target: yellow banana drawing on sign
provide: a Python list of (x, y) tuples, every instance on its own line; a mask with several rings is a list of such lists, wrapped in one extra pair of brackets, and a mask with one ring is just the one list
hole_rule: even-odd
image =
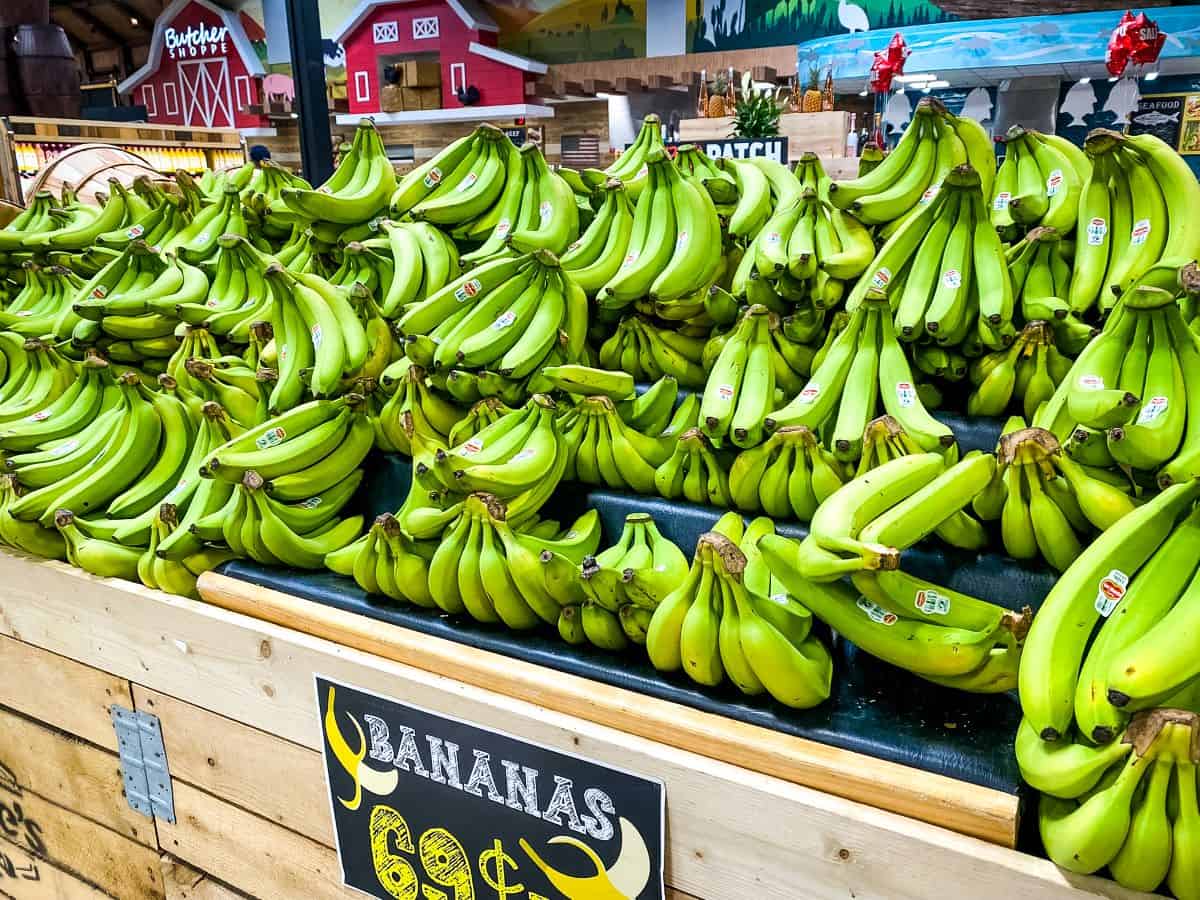
[(324, 719), (324, 731), (333, 755), (354, 781), (354, 797), (348, 801), (339, 797), (339, 801), (347, 809), (353, 811), (358, 809), (361, 803), (363, 789), (378, 796), (386, 796), (392, 793), (398, 784), (399, 777), (397, 770), (381, 771), (375, 770), (366, 764), (367, 742), (360, 726), (352, 716), (347, 716), (357, 732), (360, 749), (353, 752), (338, 727), (335, 709), (335, 689), (330, 685), (327, 709)]
[(595, 874), (584, 877), (571, 876), (554, 869), (537, 854), (523, 837), (520, 841), (520, 846), (556, 889), (570, 900), (635, 900), (648, 883), (650, 876), (650, 858), (645, 842), (637, 828), (625, 818), (621, 816), (621, 852), (616, 862), (606, 871), (601, 859), (590, 846), (571, 836), (557, 836), (550, 839), (549, 844), (565, 844), (576, 847), (586, 855), (595, 867)]

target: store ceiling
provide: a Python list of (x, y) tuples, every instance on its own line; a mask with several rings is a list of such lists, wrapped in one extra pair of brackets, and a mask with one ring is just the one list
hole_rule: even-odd
[(63, 28), (74, 47), (91, 51), (149, 44), (155, 20), (169, 0), (73, 0), (51, 0), (51, 21)]

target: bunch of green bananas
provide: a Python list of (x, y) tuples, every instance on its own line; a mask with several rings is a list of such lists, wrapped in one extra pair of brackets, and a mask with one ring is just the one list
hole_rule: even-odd
[[(180, 323), (176, 309), (178, 305), (204, 303), (210, 287), (204, 271), (187, 263), (169, 251), (158, 251), (139, 239), (130, 243), (121, 254), (83, 285), (74, 297), (72, 308), (78, 320), (71, 333), (72, 341), (79, 345), (98, 344), (117, 360), (134, 362), (145, 356), (170, 356), (175, 344), (174, 335)], [(113, 341), (122, 345), (115, 350), (111, 348)]]
[(152, 247), (161, 248), (177, 234), (183, 231), (192, 219), (191, 207), (183, 197), (163, 192), (160, 200), (144, 215), (135, 221), (121, 225), (97, 236), (96, 241), (101, 247), (119, 251), (135, 240), (142, 240)]
[(702, 362), (708, 328), (701, 329), (704, 336), (691, 333), (691, 329), (673, 329), (659, 327), (646, 317), (634, 315), (623, 318), (613, 333), (602, 342), (597, 354), (600, 365), (607, 369), (627, 372), (637, 379), (657, 380), (667, 375), (675, 378), (679, 385), (686, 388), (702, 388), (707, 380), (707, 374)]
[(9, 222), (0, 232), (0, 251), (9, 254), (21, 250), (26, 239), (57, 230), (57, 221), (52, 213), (60, 208), (59, 202), (51, 191), (43, 189), (36, 192), (29, 202), (28, 206)]
[(365, 287), (357, 283), (349, 289), (334, 286), (318, 275), (291, 272), (275, 261), (263, 271), (270, 300), (268, 317), (273, 327), (278, 376), (270, 398), (270, 408), (273, 414), (288, 410), (301, 401), (306, 391), (316, 398), (328, 397), (346, 389), (358, 377), (378, 377), (391, 360), (392, 346), (391, 332)]
[(1070, 252), (1074, 250), (1074, 243), (1063, 239), (1058, 229), (1038, 227), (1031, 230), (1020, 240), (1010, 245), (1006, 254), (1015, 299), (1022, 318), (1027, 322), (1043, 320), (1052, 326), (1057, 347), (1070, 356), (1076, 356), (1098, 331), (1092, 326), (1085, 324), (1067, 303), (1071, 272)]
[(675, 162), (682, 176), (697, 187), (707, 191), (712, 199), (718, 215), (726, 219), (732, 214), (738, 199), (737, 186), (732, 175), (720, 167), (697, 146), (693, 144), (683, 144), (676, 148)]
[(601, 288), (615, 276), (624, 263), (632, 231), (635, 212), (627, 191), (621, 182), (616, 178), (607, 180), (600, 190), (601, 196), (596, 214), (580, 237), (569, 245), (561, 258), (562, 268), (589, 298), (594, 298)]
[(1014, 124), (1004, 137), (1005, 156), (997, 171), (990, 194), (985, 195), (990, 202), (990, 220), (1005, 241), (1014, 241), (1022, 230), (1045, 226), (1065, 235), (1075, 228), (1080, 194), (1092, 171), (1091, 161), (1081, 149), (1061, 136), (1042, 133)]
[(1082, 743), (1045, 744), (1026, 719), (1017, 734), (1016, 753), (1024, 778), (1040, 791), (1039, 828), (1046, 853), (1055, 863), (1072, 872), (1090, 874), (1105, 867), (1118, 883), (1136, 891), (1153, 891), (1164, 885), (1179, 900), (1196, 900), (1200, 895), (1200, 804), (1197, 774), (1200, 757), (1200, 698), (1193, 693), (1183, 709), (1156, 709), (1135, 716), (1118, 740), (1101, 748)]
[(432, 542), (417, 542), (405, 535), (394, 515), (386, 513), (377, 517), (366, 534), (350, 544), (326, 555), (324, 566), (337, 574), (353, 578), (359, 586), (370, 594), (382, 595), (394, 600), (428, 608), (436, 608), (429, 591), (428, 573), (429, 563), (436, 548)]
[[(948, 507), (959, 512), (989, 466), (970, 457), (946, 471), (935, 454), (905, 456), (878, 467), (869, 476), (851, 481), (817, 511), (809, 537), (800, 542), (769, 534), (759, 542), (759, 548), (772, 573), (819, 618), (863, 651), (940, 685), (978, 694), (1010, 691), (1017, 682), (1022, 642), (1032, 612), (1015, 612), (913, 576), (897, 569), (898, 550), (875, 542), (884, 540), (907, 546), (932, 532), (944, 519), (938, 507), (952, 493)], [(838, 552), (854, 552), (854, 559), (843, 559)], [(840, 578), (850, 573), (852, 586)]]
[(374, 430), (361, 395), (349, 394), (335, 400), (314, 400), (247, 431), (213, 451), (202, 472), (205, 477), (231, 486), (221, 507), (197, 519), (198, 538), (221, 541), (235, 553), (263, 563), (309, 569), (322, 568), (326, 554), (350, 544), (361, 532), (362, 517), (336, 520), (337, 514), (351, 498), (362, 477), (360, 465), (374, 442)]
[(981, 197), (990, 197), (996, 165), (992, 142), (986, 131), (972, 118), (952, 115), (937, 99), (923, 98), (916, 107), (913, 117), (896, 147), (876, 166), (867, 173), (853, 180), (832, 182), (827, 189), (832, 206), (851, 211), (864, 224), (886, 226), (880, 235), (888, 239), (908, 227), (908, 223), (923, 215), (922, 211), (939, 192), (950, 171), (967, 164), (977, 171), (982, 182)]
[(745, 527), (739, 515), (727, 512), (698, 542), (692, 565), (681, 583), (657, 605), (647, 630), (646, 647), (652, 664), (661, 672), (684, 671), (690, 679), (706, 686), (717, 686), (727, 678), (745, 695), (769, 694), (779, 702), (794, 708), (811, 708), (829, 698), (833, 664), (827, 649), (811, 632), (812, 614), (791, 596), (772, 575), (758, 551), (760, 541), (775, 534), (772, 521), (762, 516)]
[(21, 243), (22, 249), (37, 252), (82, 250), (96, 242), (99, 236), (118, 228), (131, 225), (148, 212), (149, 208), (143, 200), (130, 192), (119, 180), (113, 178), (108, 181), (110, 193), (100, 209), (81, 203), (73, 203), (48, 212), (54, 227), (48, 230), (27, 231)]
[(265, 278), (266, 267), (270, 261), (243, 236), (230, 233), (219, 236), (215, 258), (208, 264), (213, 278), (200, 300), (181, 300), (174, 305), (174, 315), (189, 325), (202, 326), (211, 333), (236, 344), (249, 344), (250, 329), (255, 322), (267, 320), (270, 314), (270, 295)]
[(648, 158), (653, 152), (665, 150), (662, 134), (662, 122), (657, 114), (649, 114), (644, 119), (633, 143), (605, 170), (584, 169), (582, 173), (585, 182), (597, 188), (610, 178), (620, 180), (625, 186), (631, 197), (636, 199), (648, 184)]
[(776, 520), (793, 518), (809, 522), (819, 505), (841, 486), (844, 480), (841, 464), (821, 446), (813, 433), (805, 426), (787, 426), (776, 430), (762, 445), (740, 452), (730, 467), (728, 481), (730, 499), (733, 507), (750, 512), (762, 511)]
[(797, 343), (789, 338), (779, 318), (764, 306), (756, 304), (746, 308), (735, 326), (725, 333), (716, 332), (705, 345), (701, 363), (709, 373), (705, 386), (700, 414), (700, 427), (716, 446), (722, 446), (727, 439), (740, 449), (754, 446), (762, 441), (764, 420), (770, 409), (778, 404), (782, 396), (794, 396), (802, 390), (810, 373), (817, 348)]
[[(534, 517), (558, 485), (569, 462), (565, 439), (556, 419), (557, 407), (547, 395), (535, 394), (525, 405), (504, 415), (453, 447), (434, 450), (431, 463), (424, 453), (415, 457), (417, 474), (428, 474), (436, 485), (452, 497), (481, 492), (493, 495), (506, 503), (506, 520), (516, 529)], [(429, 469), (428, 473), (421, 473), (422, 464)], [(408, 531), (404, 518), (400, 516), (402, 525)]]
[(973, 416), (1000, 416), (1014, 406), (1018, 406), (1026, 419), (1032, 419), (1043, 402), (1049, 401), (1070, 370), (1072, 362), (1058, 351), (1053, 328), (1048, 321), (1036, 320), (1026, 325), (1009, 348), (979, 357), (970, 363), (967, 373), (974, 388), (967, 399), (967, 412)]
[(815, 154), (804, 154), (794, 173), (802, 191), (798, 199), (777, 207), (756, 235), (732, 280), (732, 290), (735, 296), (746, 296), (752, 303), (764, 286), (754, 284), (754, 274), (769, 283), (776, 294), (794, 302), (810, 296), (819, 307), (828, 307), (840, 299), (845, 281), (854, 279), (864, 271), (875, 255), (875, 246), (868, 229), (852, 215), (828, 203), (829, 180)]
[(671, 456), (671, 438), (657, 433), (645, 433), (627, 423), (619, 413), (617, 405), (606, 395), (584, 397), (561, 416), (557, 424), (562, 433), (568, 459), (563, 478), (591, 484), (604, 485), (614, 490), (632, 490), (639, 493), (653, 494), (656, 489), (656, 469)]
[(567, 180), (549, 167), (538, 144), (526, 144), (518, 150), (510, 149), (509, 176), (499, 197), (493, 207), (467, 226), (466, 235), (461, 230), (454, 236), (469, 240), (483, 240), (482, 244), (463, 257), (465, 265), (475, 265), (491, 259), (544, 249), (557, 254), (563, 254), (580, 233), (580, 211), (576, 196)]
[[(524, 393), (545, 389), (539, 374), (542, 366), (577, 362), (583, 354), (587, 332), (587, 297), (562, 270), (551, 252), (540, 250), (535, 253), (488, 262), (445, 285), (425, 299), (409, 306), (396, 325), (407, 340), (406, 354), (429, 369), (460, 370), (476, 379), (462, 378), (462, 398), (472, 401), (480, 396), (504, 395), (505, 388), (511, 388), (518, 403)], [(478, 370), (490, 374), (486, 380)]]
[(896, 337), (887, 299), (872, 292), (851, 314), (844, 328), (814, 359), (811, 379), (790, 403), (767, 414), (764, 422), (767, 432), (786, 425), (804, 425), (816, 434), (840, 461), (853, 462), (860, 458), (864, 433), (868, 422), (875, 417), (880, 399), (884, 408), (923, 449), (944, 451), (955, 445), (951, 430), (928, 413), (920, 398), (908, 359)]
[[(789, 207), (801, 199), (803, 187), (787, 166), (762, 157), (741, 160), (722, 158), (716, 163), (722, 172), (732, 177), (736, 191), (736, 202), (728, 215), (727, 232), (732, 241), (747, 246), (758, 235), (775, 210)], [(710, 184), (711, 178), (704, 181), (711, 194), (715, 188), (723, 201), (726, 189), (723, 184)]]
[(230, 174), (227, 180), (228, 185), (239, 189), (239, 196), (247, 216), (251, 218), (255, 226), (261, 228), (266, 239), (276, 241), (286, 239), (295, 227), (269, 215), (269, 208), (281, 206), (282, 192), (287, 188), (307, 190), (312, 187), (307, 181), (271, 160), (249, 161), (236, 172)]
[(72, 301), (84, 284), (83, 280), (66, 267), (55, 265), (41, 266), (31, 260), (22, 263), (21, 270), (25, 280), (20, 289), (0, 310), (0, 328), (31, 338), (53, 335), (61, 339), (69, 337), (79, 319), (72, 308)]
[(276, 260), (295, 273), (306, 272), (326, 277), (330, 274), (322, 256), (322, 249), (319, 242), (316, 238), (312, 228), (303, 223), (296, 223), (287, 238), (274, 255)]
[(302, 186), (287, 187), (280, 189), (280, 199), (266, 208), (268, 223), (274, 218), (278, 227), (282, 228), (293, 223), (297, 219), (351, 225), (366, 222), (385, 209), (396, 185), (395, 173), (376, 128), (369, 119), (363, 119), (358, 124), (350, 150), (342, 157), (330, 178), (318, 188), (312, 190)]
[(231, 187), (226, 189), (219, 200), (203, 208), (195, 214), (187, 225), (164, 240), (163, 249), (174, 253), (187, 262), (197, 264), (210, 260), (217, 252), (219, 238), (225, 234), (235, 234), (245, 237), (252, 236), (237, 189)]
[(935, 195), (905, 220), (885, 243), (848, 296), (847, 309), (853, 311), (870, 290), (884, 293), (893, 304), (895, 331), (904, 341), (916, 341), (927, 336), (941, 346), (964, 346), (977, 356), (983, 349), (1003, 349), (1014, 339), (1014, 299), (1002, 244), (985, 213), (980, 172), (965, 164), (949, 170)]
[(592, 511), (560, 535), (554, 522), (546, 526), (527, 517), (524, 526), (518, 526), (506, 516), (511, 505), (488, 493), (472, 493), (461, 503), (461, 511), (445, 531), (428, 565), (428, 590), (438, 609), (450, 614), (466, 613), (479, 622), (504, 625), (512, 630), (528, 630), (541, 624), (556, 625), (563, 607), (550, 587), (549, 569), (541, 557), (549, 551), (551, 560), (561, 556), (569, 568), (595, 549), (600, 539), (599, 517)]
[(392, 390), (391, 395), (374, 416), (376, 447), (387, 452), (400, 452), (413, 457), (412, 434), (417, 431), (425, 443), (444, 449), (456, 443), (452, 438), (459, 423), (464, 418), (464, 411), (431, 389), (426, 370), (403, 357), (383, 372), (384, 390)]
[[(596, 303), (603, 310), (621, 310), (640, 300), (669, 303), (705, 293), (723, 271), (724, 255), (715, 251), (723, 245), (720, 224), (709, 193), (681, 176), (668, 154), (656, 149), (646, 156), (647, 184), (637, 199), (632, 216), (613, 215), (610, 228), (626, 230), (628, 239), (603, 243), (599, 256), (583, 279), (594, 291)], [(604, 282), (599, 279), (598, 274), (610, 275)]]
[[(1085, 547), (1058, 580), (1038, 612), (1028, 636), (1020, 676), (1020, 699), (1025, 717), (1042, 740), (1060, 741), (1079, 717), (1077, 698), (1082, 664), (1093, 632), (1100, 623), (1104, 633), (1115, 610), (1127, 609), (1117, 620), (1131, 616), (1127, 625), (1113, 626), (1122, 639), (1114, 650), (1094, 646), (1097, 658), (1089, 663), (1088, 688), (1101, 681), (1108, 686), (1104, 694), (1085, 698), (1083, 721), (1086, 736), (1097, 737), (1096, 725), (1111, 725), (1118, 715), (1103, 708), (1106, 702), (1122, 708), (1135, 700), (1154, 702), (1175, 691), (1199, 675), (1194, 652), (1176, 649), (1189, 644), (1197, 612), (1196, 591), (1189, 586), (1195, 554), (1188, 556), (1172, 538), (1176, 529), (1185, 529), (1189, 546), (1195, 541), (1189, 514), (1200, 491), (1200, 480), (1173, 485), (1144, 504), (1128, 512)], [(1123, 606), (1131, 585), (1149, 574), (1145, 585), (1149, 606), (1158, 612), (1147, 616), (1133, 604)], [(1150, 565), (1163, 554), (1162, 565)]]
[(1067, 302), (1072, 310), (1080, 315), (1097, 308), (1102, 314), (1111, 310), (1116, 293), (1126, 294), (1132, 284), (1158, 262), (1173, 262), (1176, 268), (1200, 256), (1200, 229), (1194, 224), (1194, 211), (1200, 203), (1200, 185), (1182, 158), (1153, 134), (1130, 136), (1098, 128), (1089, 134), (1083, 147), (1093, 163), (1092, 173), (1084, 184), (1078, 205), (1074, 263)]
[(1034, 424), (1052, 431), (1075, 461), (1109, 469), (1119, 465), (1139, 473), (1155, 473), (1161, 487), (1200, 475), (1200, 404), (1185, 387), (1200, 369), (1200, 347), (1174, 298), (1178, 288), (1178, 265), (1164, 263), (1153, 267), (1118, 300), (1100, 333), (1081, 353), (1053, 395), (1034, 416)]
[(697, 427), (689, 427), (680, 434), (666, 460), (658, 466), (654, 474), (654, 485), (660, 495), (668, 499), (683, 498), (691, 502), (725, 508), (731, 506), (727, 471), (728, 463), (724, 461), (703, 432)]
[[(216, 403), (204, 402), (196, 412), (186, 392), (163, 377), (163, 395), (172, 395), (183, 404), (188, 421), (181, 419), (176, 405), (162, 401), (164, 428), (158, 459), (142, 478), (109, 503), (102, 515), (75, 519), (75, 526), (96, 543), (89, 548), (130, 565), (129, 550), (144, 555), (153, 541), (155, 554), (169, 554), (174, 561), (183, 563), (193, 571), (210, 562), (209, 549), (193, 536), (190, 527), (198, 519), (221, 508), (231, 489), (226, 483), (200, 478), (201, 470), (214, 451), (244, 431)], [(26, 464), (17, 470), (17, 480), (42, 481), (51, 474), (50, 467), (42, 465), (31, 453)], [(161, 511), (161, 504), (170, 504), (183, 527), (155, 530), (155, 518)], [(48, 447), (52, 451), (76, 441), (91, 441), (89, 436)]]
[(897, 569), (901, 551), (934, 531), (958, 513), (988, 484), (995, 466), (995, 457), (976, 453), (949, 467), (941, 454), (927, 452), (898, 456), (845, 483), (820, 504), (813, 515), (808, 535), (795, 549), (794, 559), (799, 577), (816, 582), (834, 581), (862, 570)]
[(602, 552), (585, 556), (574, 574), (579, 589), (577, 602), (564, 606), (558, 618), (559, 635), (572, 644), (589, 643), (604, 650), (619, 651), (631, 644), (645, 645), (648, 625), (654, 610), (683, 579), (689, 569), (686, 557), (676, 545), (662, 535), (648, 513), (632, 513), (627, 516), (620, 536), (612, 546)]
[(561, 254), (579, 235), (579, 212), (572, 188), (562, 176), (550, 170), (538, 146), (531, 144), (516, 148), (502, 131), (485, 123), (403, 176), (390, 199), (392, 217), (407, 216), (448, 229), (454, 238), (475, 247), (463, 256), (464, 267), (477, 265), (519, 253), (542, 249)]

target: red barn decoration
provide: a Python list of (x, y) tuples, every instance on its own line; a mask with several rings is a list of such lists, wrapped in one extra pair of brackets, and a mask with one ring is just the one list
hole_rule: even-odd
[(263, 114), (262, 78), (267, 74), (251, 43), (250, 29), (260, 41), (264, 33), (253, 20), (204, 0), (173, 0), (156, 20), (147, 63), (118, 85), (119, 92), (132, 95), (135, 103), (144, 105), (151, 123), (203, 127), (234, 127), (252, 134), (269, 134), (267, 118)]
[(533, 84), (548, 70), (546, 64), (497, 48), (498, 25), (476, 0), (362, 0), (332, 38), (345, 49), (346, 85), (349, 114), (338, 119), (352, 122), (362, 115), (372, 115), (378, 121), (461, 121), (524, 117), (553, 117), (553, 108), (536, 103)]

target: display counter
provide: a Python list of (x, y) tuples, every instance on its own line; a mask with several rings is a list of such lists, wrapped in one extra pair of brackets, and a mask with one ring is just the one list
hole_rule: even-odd
[[(322, 737), (313, 686), (314, 673), (662, 780), (666, 786), (669, 896), (684, 898), (804, 897), (915, 898), (959, 890), (980, 898), (1139, 897), (1107, 880), (1067, 874), (1049, 862), (1011, 849), (1017, 804), (1013, 795), (739, 721), (395, 624), (383, 623), (214, 572), (203, 578), (201, 603), (118, 581), (94, 578), (66, 565), (3, 553), (0, 560), (0, 707), (6, 739), (0, 752), (6, 830), (0, 844), (12, 869), (0, 866), (0, 888), (15, 897), (237, 897), (224, 886), (259, 897), (350, 897), (341, 883), (320, 753)], [(173, 796), (174, 820), (143, 818), (123, 798), (110, 707), (114, 704), (158, 716)], [(990, 840), (961, 834), (984, 824)], [(911, 812), (906, 816), (879, 807), (899, 805)]]

